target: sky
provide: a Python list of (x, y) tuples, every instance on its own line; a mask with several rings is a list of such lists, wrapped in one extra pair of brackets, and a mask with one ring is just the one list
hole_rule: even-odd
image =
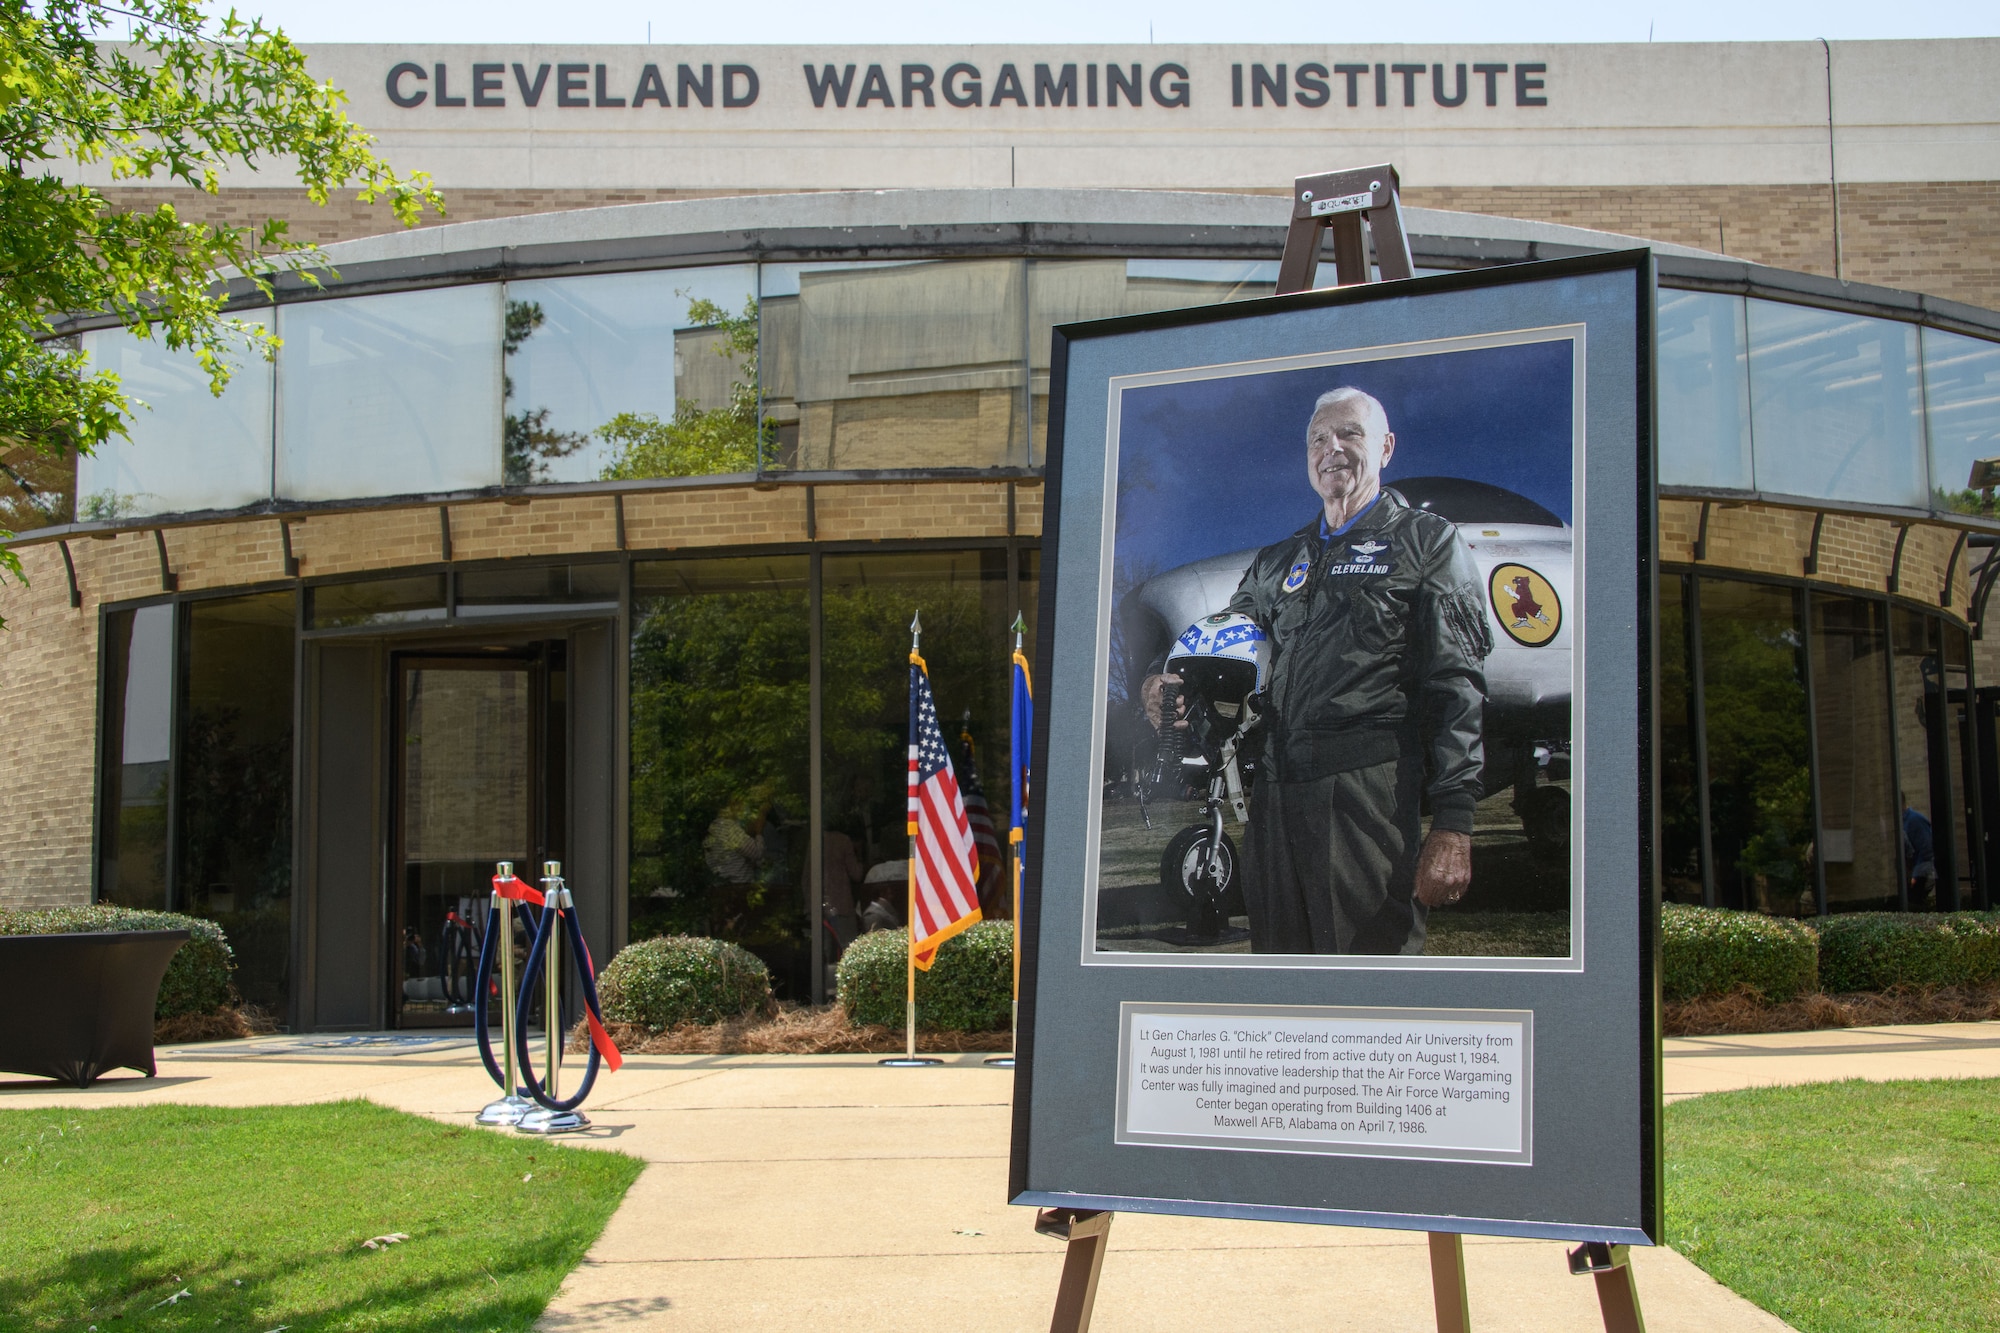
[(1163, 571), (1211, 555), (1266, 545), (1298, 529), (1321, 506), (1305, 475), (1304, 433), (1317, 396), (1335, 386), (1357, 386), (1381, 400), (1398, 443), (1382, 477), (1386, 485), (1418, 476), (1453, 476), (1491, 483), (1524, 495), (1568, 521), (1571, 516), (1572, 366), (1570, 342), (1554, 341), (1151, 386), (1125, 391), (1121, 424), (1116, 559), (1129, 577)]
[(1394, 5), (1247, 0), (1221, 5), (1209, 0), (1012, 0), (1000, 4), (953, 0), (768, 0), (732, 5), (669, 3), (664, 0), (368, 0), (232, 0), (242, 13), (272, 20), (299, 42), (785, 43), (790, 44), (988, 43), (1431, 42), (1469, 43), (1805, 40), (1847, 40), (2000, 35), (2000, 5), (1943, 0), (1886, 5), (1877, 0), (1682, 0), (1672, 5), (1573, 0), (1506, 4), (1485, 0), (1406, 0)]

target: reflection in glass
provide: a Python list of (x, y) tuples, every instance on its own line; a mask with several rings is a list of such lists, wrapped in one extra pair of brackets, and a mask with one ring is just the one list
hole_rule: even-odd
[(526, 660), (454, 661), (433, 659), (406, 662), (399, 673), (397, 765), (401, 895), (397, 920), (399, 1013), (402, 1026), (469, 1022), (473, 979), (496, 860), (532, 865), (535, 846), (533, 772), (539, 755), (534, 714), (532, 665)]
[(505, 288), (505, 481), (509, 484), (595, 480), (601, 477), (676, 476), (754, 470), (756, 459), (756, 283), (754, 267), (743, 265), (513, 282)]
[(459, 573), (455, 613), (461, 616), (501, 615), (546, 612), (550, 604), (563, 604), (570, 608), (616, 609), (623, 570), (619, 564), (607, 563), (509, 566)]
[(1933, 910), (1949, 898), (1949, 887), (1957, 882), (1957, 857), (1953, 840), (1937, 832), (1950, 827), (1951, 772), (1946, 735), (1943, 658), (1938, 640), (1937, 621), (1897, 606), (1891, 612), (1893, 643), (1894, 718), (1898, 773), (1901, 789), (1901, 828), (1910, 910)]
[[(1969, 638), (1966, 632), (1947, 622), (1936, 622), (1942, 649), (1944, 690), (1942, 740), (1949, 777), (1949, 806), (1954, 878), (1948, 886), (1947, 905), (1950, 911), (1985, 907), (1981, 890), (1980, 840), (1973, 832), (1974, 778), (1977, 768), (1974, 713), (1969, 676)], [(1947, 812), (1938, 811), (1940, 828)]]
[(848, 265), (765, 265), (760, 271), (765, 412), (774, 424), (778, 465), (808, 469), (1001, 466), (1023, 462), (1027, 432), (1022, 397), (1026, 351), (1024, 265), (1019, 259)]
[(125, 907), (163, 910), (169, 907), (167, 886), (168, 815), (170, 800), (174, 642), (174, 607), (165, 604), (109, 613), (104, 619), (103, 674), (102, 768), (100, 782), (98, 898)]
[(1971, 486), (1973, 464), (1982, 460), (2000, 460), (2000, 344), (1928, 328), (1921, 332), (1933, 486), (1936, 506), (1949, 511), (1993, 515), (1997, 512), (1990, 487)]
[(494, 485), (501, 480), (501, 315), (499, 286), (489, 284), (301, 303), (280, 307), (279, 432), (275, 492), (283, 498), (307, 500), (456, 491)]
[[(859, 887), (828, 886), (829, 905), (840, 905), (850, 892), (866, 928), (871, 901), (900, 924), (906, 916), (908, 688), (909, 624), (921, 612), (922, 650), (962, 791), (978, 790), (1002, 841), (1009, 799), (1005, 775), (1010, 743), (1011, 602), (1004, 549), (823, 557), (823, 817), (827, 841), (845, 840), (863, 874)], [(982, 861), (981, 906), (987, 916), (1005, 916), (1011, 911), (1011, 888), (998, 854)], [(977, 763), (967, 764), (964, 736), (971, 737)]]
[(36, 448), (17, 445), (0, 449), (0, 529), (20, 534), (43, 527), (67, 523), (75, 516), (87, 518), (92, 515), (76, 515), (75, 498), (76, 460), (70, 457), (53, 458)]
[(1897, 883), (1899, 860), (1888, 685), (1886, 609), (1878, 603), (1816, 593), (1812, 597), (1814, 700), (1820, 810), (1819, 832), (1828, 910), (1894, 910), (1900, 902)]
[(630, 670), (630, 929), (633, 940), (674, 932), (736, 941), (765, 959), (781, 998), (809, 998), (811, 940), (806, 908), (809, 824), (808, 561), (802, 556), (639, 563), (635, 565)]
[(1694, 729), (1696, 722), (1692, 697), (1687, 607), (1691, 581), (1686, 575), (1662, 576), (1659, 598), (1660, 647), (1659, 704), (1660, 735), (1662, 896), (1669, 902), (1702, 903), (1701, 834)]
[(235, 986), (243, 999), (282, 1020), (288, 999), (291, 946), (291, 830), (294, 595), (287, 592), (191, 602), (187, 609), (187, 678), (180, 721), (175, 892), (178, 909), (218, 921), (228, 936), (236, 956)]
[[(267, 500), (272, 496), (272, 364), (246, 345), (236, 347), (230, 357), (234, 373), (220, 398), (211, 393), (209, 374), (192, 353), (169, 350), (160, 338), (140, 339), (120, 328), (85, 333), (81, 340), (93, 368), (117, 372), (123, 391), (136, 400), (127, 438), (113, 438), (78, 460), (79, 513), (83, 518), (105, 520), (137, 515), (234, 508)], [(268, 328), (270, 312), (252, 311), (235, 317)]]
[(1751, 421), (1745, 300), (1736, 296), (1663, 289), (1658, 292), (1657, 331), (1660, 441), (1659, 466), (1661, 483), (1726, 488), (1752, 489)]
[(1756, 487), (1767, 492), (1907, 506), (1925, 505), (1928, 493), (1915, 326), (1861, 316), (1750, 299), (1748, 318)]
[(318, 585), (309, 591), (308, 627), (314, 629), (343, 628), (439, 619), (446, 617), (445, 574), (429, 574)]
[(1073, 322), (1264, 297), (1276, 291), (1277, 263), (1251, 261), (1089, 259), (1032, 261), (1029, 266), (1029, 353), (1033, 403), (1033, 462), (1039, 466), (1045, 455), (1052, 329)]
[(1713, 856), (1719, 906), (1790, 916), (1810, 915), (1818, 911), (1812, 869), (1812, 820), (1803, 637), (1800, 631), (1796, 592), (1790, 588), (1703, 579), (1700, 597), (1703, 678)]

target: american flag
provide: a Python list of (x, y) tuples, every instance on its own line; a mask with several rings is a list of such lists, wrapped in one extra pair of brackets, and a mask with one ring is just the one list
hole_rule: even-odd
[(979, 881), (984, 886), (989, 875), (1001, 862), (1000, 844), (978, 773), (975, 744), (969, 729), (969, 713), (960, 734), (964, 765), (963, 797), (978, 856)]
[(912, 940), (916, 967), (929, 969), (938, 946), (946, 939), (978, 921), (978, 857), (968, 817), (939, 722), (923, 659), (911, 654), (910, 694), (911, 706), (908, 780), (908, 824), (912, 886)]

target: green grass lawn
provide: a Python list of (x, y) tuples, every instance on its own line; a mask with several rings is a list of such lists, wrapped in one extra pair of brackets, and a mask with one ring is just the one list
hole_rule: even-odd
[(1873, 1084), (1856, 1081), (1703, 1095), (1668, 1107), (1666, 1130), (1668, 1241), (1725, 1285), (1806, 1333), (1920, 1329), (1944, 1332), (2000, 1329), (2000, 1079)]
[[(225, 1329), (235, 1331), (392, 1330), (409, 1333), (528, 1329), (597, 1235), (642, 1166), (623, 1154), (576, 1149), (433, 1121), (354, 1101), (298, 1107), (228, 1108), (161, 1106), (81, 1111), (0, 1111), (0, 1330)], [(372, 1252), (361, 1242), (395, 1231), (410, 1239)]]

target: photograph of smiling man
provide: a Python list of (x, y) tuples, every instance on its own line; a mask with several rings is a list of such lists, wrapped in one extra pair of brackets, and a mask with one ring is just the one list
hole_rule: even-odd
[(1200, 367), (1121, 390), (1107, 776), (1101, 822), (1096, 949), (1103, 952), (1288, 955), (1567, 956), (1570, 931), (1570, 534), (1581, 351), (1573, 329), (1556, 329), (1344, 353), (1323, 365)]

